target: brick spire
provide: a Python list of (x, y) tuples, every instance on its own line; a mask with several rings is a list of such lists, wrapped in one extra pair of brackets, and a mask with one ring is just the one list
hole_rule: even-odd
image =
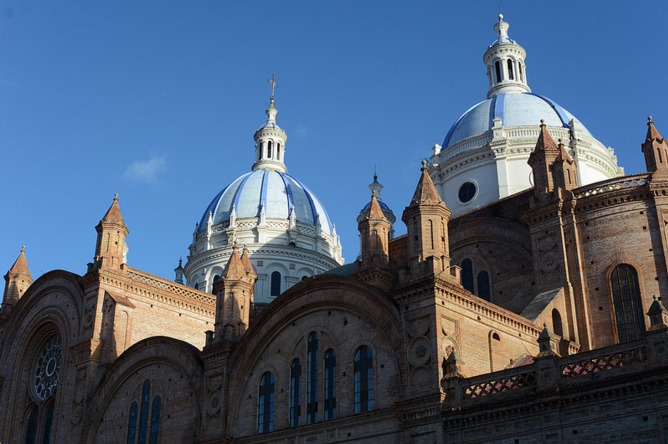
[(648, 119), (648, 129), (645, 142), (641, 146), (645, 159), (647, 171), (651, 173), (653, 178), (668, 179), (668, 144), (655, 127), (651, 115)]
[(252, 264), (250, 260), (249, 253), (246, 247), (244, 246), (241, 257), (241, 261), (243, 265), (245, 272), (250, 276), (257, 277), (257, 275)]
[(559, 139), (557, 149), (558, 147), (558, 153), (552, 167), (553, 178), (555, 187), (560, 187), (567, 190), (571, 190), (578, 187), (579, 185), (577, 177), (577, 166), (575, 162), (571, 157), (561, 139)]
[(428, 173), (427, 162), (422, 161), (421, 175), (414, 194), (409, 206), (405, 208), (402, 218), (407, 227), (409, 243), (409, 255), (411, 263), (411, 270), (414, 277), (422, 274), (436, 274), (449, 268), (450, 260), (449, 253), (448, 224), (451, 213), (439, 195)]
[(529, 155), (528, 163), (532, 168), (534, 184), (536, 194), (541, 194), (545, 192), (549, 192), (554, 190), (554, 184), (552, 175), (550, 170), (553, 163), (561, 151), (547, 130), (544, 121), (541, 119), (540, 129), (538, 139), (534, 151)]
[(232, 254), (229, 259), (222, 276), (225, 279), (230, 279), (239, 280), (245, 277), (247, 273), (238, 251), (238, 248), (234, 245)]
[(125, 239), (129, 232), (124, 222), (118, 201), (118, 194), (116, 194), (111, 205), (98, 225), (95, 227), (98, 234), (96, 246), (94, 266), (95, 269), (104, 268), (114, 268), (119, 269), (124, 262), (127, 251)]
[(25, 246), (23, 246), (17, 259), (4, 277), (6, 282), (2, 306), (3, 313), (8, 310), (17, 303), (20, 297), (24, 294), (28, 287), (32, 284), (33, 280), (32, 276), (30, 272), (25, 254)]
[(383, 212), (378, 202), (376, 193), (372, 191), (371, 200), (368, 212), (365, 217), (362, 218), (358, 224), (361, 240), (361, 248), (358, 266), (359, 271), (375, 266), (383, 266), (389, 263), (389, 237), (392, 226)]

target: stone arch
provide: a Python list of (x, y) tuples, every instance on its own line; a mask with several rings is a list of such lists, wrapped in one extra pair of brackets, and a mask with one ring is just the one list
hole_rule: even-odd
[(122, 430), (121, 436), (127, 436), (127, 413), (141, 384), (149, 378), (162, 394), (161, 415), (172, 417), (170, 421), (161, 421), (160, 436), (168, 436), (175, 442), (192, 442), (197, 441), (203, 420), (201, 411), (203, 387), (203, 365), (197, 349), (188, 343), (168, 337), (151, 337), (137, 343), (124, 352), (106, 372), (91, 398), (87, 409), (89, 418), (82, 431), (80, 442), (93, 443), (114, 442), (118, 430)]
[[(0, 376), (5, 382), (0, 396), (0, 408), (9, 413), (4, 418), (4, 423), (0, 425), (0, 442), (14, 442), (19, 440), (24, 431), (24, 427), (15, 427), (22, 422), (28, 404), (34, 400), (25, 393), (31, 393), (31, 375), (36, 356), (45, 342), (57, 334), (61, 339), (61, 349), (60, 368), (54, 406), (56, 414), (70, 408), (74, 402), (73, 395), (76, 389), (76, 367), (70, 348), (79, 343), (80, 331), (86, 332), (81, 323), (84, 294), (77, 275), (62, 271), (55, 271), (45, 274), (33, 283), (19, 300), (5, 325), (1, 346), (3, 351), (0, 366)], [(68, 442), (70, 438), (63, 427), (59, 427), (58, 421), (54, 421), (51, 435), (56, 442)], [(72, 421), (75, 425), (80, 418), (73, 417)]]
[[(264, 311), (248, 331), (230, 359), (230, 399), (227, 435), (236, 438), (253, 434), (255, 429), (255, 411), (246, 406), (256, 404), (256, 386), (267, 362), (271, 362), (275, 370), (277, 385), (288, 388), (290, 364), (295, 355), (296, 342), (294, 337), (298, 332), (303, 333), (303, 341), (311, 330), (328, 331), (337, 354), (337, 372), (342, 377), (337, 383), (337, 391), (342, 390), (352, 391), (353, 365), (354, 352), (361, 344), (372, 347), (375, 362), (383, 362), (384, 367), (377, 377), (383, 381), (374, 382), (377, 387), (383, 387), (378, 396), (383, 398), (377, 408), (389, 407), (397, 398), (401, 381), (407, 378), (400, 363), (403, 338), (395, 326), (400, 324), (398, 309), (393, 301), (373, 287), (336, 276), (322, 275), (303, 282), (287, 291)], [(276, 393), (276, 430), (289, 428), (289, 391), (282, 393)], [(353, 406), (344, 401), (353, 397), (337, 395), (337, 418), (352, 415)], [(367, 332), (365, 337), (357, 341), (350, 341), (351, 333), (362, 329)]]

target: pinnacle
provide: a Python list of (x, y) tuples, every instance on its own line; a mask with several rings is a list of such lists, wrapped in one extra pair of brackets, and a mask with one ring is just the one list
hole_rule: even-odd
[(25, 253), (25, 246), (23, 246), (20, 253), (18, 257), (10, 269), (8, 273), (13, 273), (25, 275), (30, 276), (30, 279), (32, 279), (31, 273), (30, 273)]
[(125, 225), (123, 219), (118, 201), (118, 194), (115, 194), (113, 201), (110, 207), (104, 216), (102, 222), (112, 223), (116, 223), (121, 225)]
[(253, 266), (250, 260), (249, 253), (246, 247), (244, 245), (243, 251), (241, 257), (241, 261), (243, 266), (246, 273), (255, 274), (255, 271)]
[(546, 128), (545, 122), (541, 119), (541, 122), (539, 136), (535, 147), (534, 152), (541, 151), (556, 151), (559, 149), (553, 138), (550, 135)]
[(372, 194), (368, 217), (370, 219), (383, 220), (387, 220), (378, 202), (376, 194)]
[(571, 163), (573, 163), (573, 160), (568, 152), (569, 151), (565, 149), (565, 145), (563, 144), (562, 139), (558, 139), (558, 148), (559, 152), (558, 159)]
[(647, 133), (646, 140), (650, 142), (657, 141), (661, 144), (664, 139), (658, 131), (655, 126), (651, 116), (649, 116), (647, 126), (648, 124), (648, 129)]
[(431, 178), (428, 173), (428, 169), (424, 161), (421, 170), (422, 174), (417, 186), (415, 192), (411, 201), (411, 205), (418, 204), (436, 204), (443, 203), (435, 187)]
[(232, 254), (229, 259), (225, 269), (223, 273), (223, 278), (230, 279), (234, 279), (238, 280), (246, 276), (246, 273), (244, 265), (240, 257), (238, 252), (238, 248), (234, 246)]

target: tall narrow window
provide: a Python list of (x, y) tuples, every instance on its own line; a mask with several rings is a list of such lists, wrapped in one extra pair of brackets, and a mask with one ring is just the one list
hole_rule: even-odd
[(149, 440), (149, 444), (158, 444), (158, 435), (159, 431), (160, 419), (161, 399), (159, 395), (156, 395), (153, 399), (152, 405), (151, 416), (151, 422)]
[(308, 337), (307, 344), (307, 424), (310, 424), (318, 422), (318, 341), (317, 333), (311, 332)]
[(291, 427), (296, 427), (301, 425), (300, 417), (301, 415), (301, 365), (299, 359), (294, 359), (291, 366), (290, 385), (290, 408), (289, 415)]
[(636, 270), (631, 266), (627, 264), (621, 264), (614, 269), (611, 276), (611, 284), (616, 315), (617, 329), (620, 343), (642, 338), (645, 328), (642, 303), (639, 290), (638, 276)]
[(518, 62), (518, 66), (520, 81), (524, 82), (524, 74), (521, 62)]
[(324, 420), (336, 419), (336, 355), (333, 349), (329, 349), (325, 352), (324, 359)]
[(464, 288), (470, 292), (474, 292), (473, 266), (471, 259), (466, 259), (462, 260), (461, 267), (462, 267), (461, 274), (461, 283)]
[(490, 287), (489, 276), (488, 272), (483, 270), (479, 273), (477, 277), (478, 291), (478, 296), (483, 299), (487, 301), (491, 301)]
[(53, 421), (54, 411), (54, 406), (55, 402), (52, 398), (48, 403), (45, 408), (44, 415), (44, 425), (42, 443), (45, 444), (50, 444), (51, 440), (51, 433)]
[(137, 402), (133, 402), (130, 407), (128, 425), (127, 444), (135, 444), (137, 425), (138, 406)]
[(276, 296), (280, 295), (281, 291), (281, 276), (280, 272), (276, 271), (274, 271), (271, 275), (271, 280), (270, 295), (272, 296)]
[(258, 142), (258, 160), (260, 160), (262, 159), (263, 151), (263, 144), (260, 140), (260, 142)]
[(552, 316), (553, 332), (559, 336), (563, 336), (563, 329), (561, 317), (559, 312), (557, 309), (553, 309), (552, 312)]
[(273, 154), (272, 151), (273, 145), (272, 141), (268, 141), (267, 150), (267, 158), (271, 159)]
[(277, 143), (276, 158), (276, 159), (280, 161), (281, 159), (281, 144), (279, 143)]
[(26, 435), (25, 444), (35, 444), (37, 439), (38, 423), (38, 408), (35, 406), (33, 406), (30, 411), (27, 421), (26, 430)]
[(150, 391), (150, 380), (147, 379), (143, 384), (142, 390), (141, 405), (139, 423), (138, 444), (146, 444), (147, 440), (148, 424), (149, 411)]
[(359, 413), (371, 411), (374, 407), (374, 383), (373, 364), (372, 351), (368, 346), (364, 345), (357, 350), (354, 356), (354, 413)]
[(495, 64), (495, 69), (497, 83), (502, 81), (501, 66), (499, 61), (496, 61)]
[(271, 372), (267, 372), (262, 375), (259, 386), (258, 409), (258, 433), (267, 433), (273, 431), (274, 427), (274, 377)]
[(508, 59), (507, 62), (507, 66), (508, 70), (509, 80), (514, 80), (514, 77), (513, 64), (512, 60)]

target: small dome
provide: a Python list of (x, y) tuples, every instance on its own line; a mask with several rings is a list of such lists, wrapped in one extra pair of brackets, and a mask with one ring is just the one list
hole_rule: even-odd
[(210, 214), (214, 225), (229, 221), (233, 207), (237, 219), (250, 218), (257, 218), (263, 209), (266, 219), (281, 219), (286, 220), (290, 217), (290, 213), (294, 210), (297, 223), (314, 226), (319, 222), (323, 231), (331, 233), (332, 225), (324, 208), (314, 194), (301, 183), (287, 173), (269, 170), (260, 169), (245, 174), (239, 177), (221, 191), (211, 202), (204, 213), (198, 227), (198, 233), (204, 231)]
[[(537, 126), (541, 118), (547, 126), (569, 128), (569, 122), (574, 118), (572, 114), (553, 101), (543, 96), (532, 93), (503, 93), (493, 97), (477, 104), (464, 113), (451, 127), (444, 140), (443, 147), (447, 148), (456, 144), (461, 141), (486, 132), (493, 127), (493, 120), (499, 117), (504, 128), (523, 126)], [(592, 136), (587, 129), (581, 125), (582, 131), (589, 136)]]

